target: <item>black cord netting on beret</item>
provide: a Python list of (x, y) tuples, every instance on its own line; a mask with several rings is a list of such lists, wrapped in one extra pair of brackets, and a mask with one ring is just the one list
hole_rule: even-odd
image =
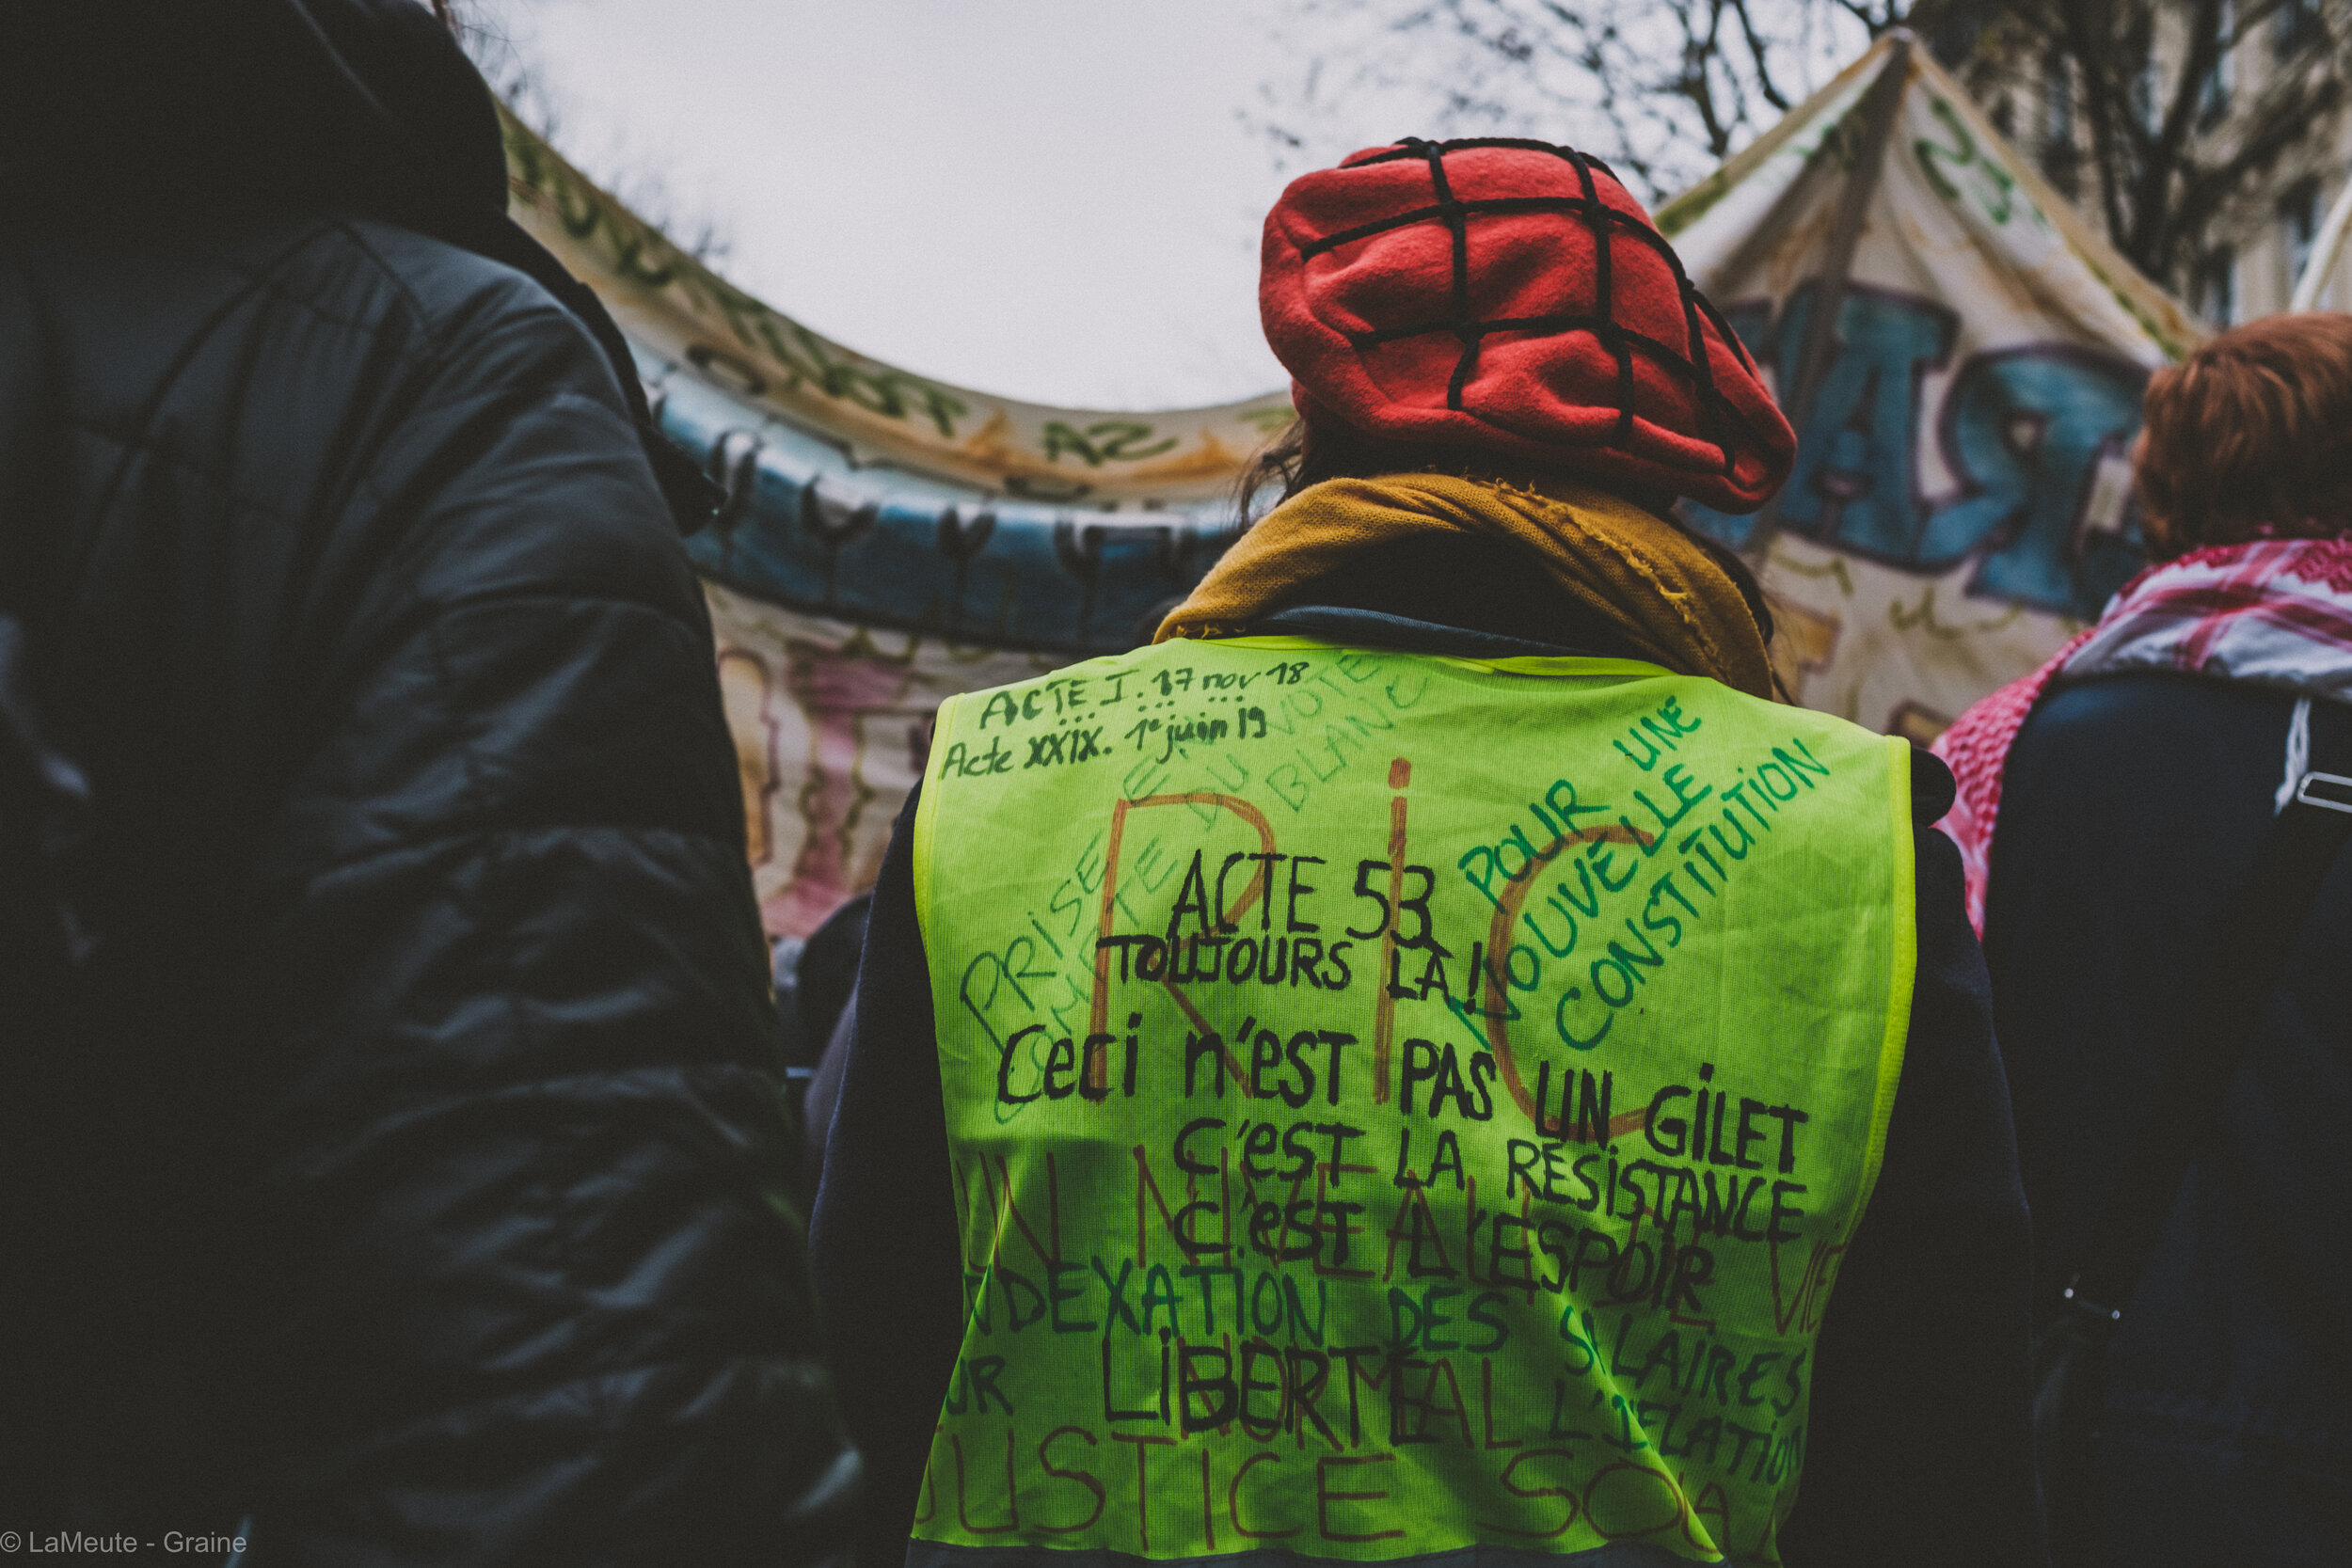
[[(1623, 447), (1631, 434), (1634, 350), (1676, 372), (1690, 386), (1708, 423), (1704, 437), (1718, 447), (1726, 479), (1736, 471), (1732, 441), (1724, 435), (1726, 423), (1758, 443), (1764, 436), (1714, 386), (1701, 323), (1703, 315), (1753, 374), (1756, 366), (1738, 335), (1690, 280), (1675, 250), (1648, 223), (1607, 204), (1597, 194), (1593, 170), (1618, 179), (1605, 162), (1577, 150), (1528, 138), (1479, 137), (1438, 141), (1407, 136), (1390, 150), (1348, 161), (1344, 168), (1415, 158), (1426, 162), (1436, 199), (1434, 203), (1336, 232), (1297, 246), (1302, 260), (1388, 230), (1434, 220), (1444, 222), (1452, 233), (1452, 313), (1442, 318), (1343, 334), (1359, 352), (1392, 341), (1438, 332), (1454, 334), (1463, 345), (1448, 387), (1447, 407), (1463, 412), (1462, 390), (1477, 364), (1484, 338), (1490, 333), (1523, 332), (1544, 337), (1588, 332), (1611, 353), (1618, 367), (1617, 425), (1600, 447)], [(1554, 312), (1531, 317), (1481, 319), (1471, 313), (1468, 235), (1470, 217), (1546, 212), (1580, 215), (1595, 245), (1595, 314)], [(1613, 231), (1642, 242), (1664, 261), (1677, 283), (1688, 329), (1687, 353), (1627, 327), (1613, 320)], [(1457, 199), (1445, 174), (1444, 158), (1453, 152), (1491, 147), (1546, 153), (1567, 162), (1578, 175), (1582, 196)]]

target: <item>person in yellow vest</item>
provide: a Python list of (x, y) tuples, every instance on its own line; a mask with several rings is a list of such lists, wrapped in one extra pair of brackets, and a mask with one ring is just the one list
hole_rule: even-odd
[(1293, 183), (1266, 221), (1262, 309), (1301, 417), (1256, 470), (1283, 493), (1141, 649), (949, 702), (878, 886), (812, 1243), (846, 1406), (875, 1481), (870, 1560), (948, 1565), (1264, 1560), (2012, 1565), (2045, 1561), (2026, 1429), (2026, 1220), (1982, 973), (1950, 844), (1920, 830), (1950, 802), (1950, 775), (1907, 745), (1776, 700), (1768, 606), (1742, 562), (1675, 520), (1676, 497), (1753, 512), (1786, 478), (1795, 441), (1744, 350), (1607, 166), (1568, 148), (1485, 138), (1375, 149)]

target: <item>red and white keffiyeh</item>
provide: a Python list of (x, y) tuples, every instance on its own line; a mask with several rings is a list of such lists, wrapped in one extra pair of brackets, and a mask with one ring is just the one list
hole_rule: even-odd
[(2038, 671), (1997, 690), (1968, 708), (1931, 748), (1952, 768), (1959, 785), (1956, 804), (1938, 826), (1960, 847), (1969, 919), (1981, 937), (1992, 846), (2008, 752), (2036, 704), (2051, 682), (2137, 671), (2168, 671), (2252, 683), (2352, 703), (2352, 539), (2275, 540), (2205, 547), (2140, 573), (2120, 591), (2096, 624), (2075, 636)]

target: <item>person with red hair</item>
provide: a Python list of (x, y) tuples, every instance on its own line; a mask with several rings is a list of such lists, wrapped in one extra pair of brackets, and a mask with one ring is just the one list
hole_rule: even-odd
[[(1971, 913), (1984, 938), (2035, 1227), (2037, 1317), (2054, 1326), (2092, 1300), (2106, 1342), (2092, 1449), (2052, 1495), (2053, 1518), (2118, 1562), (2277, 1565), (2341, 1560), (2352, 1471), (2344, 1416), (2352, 1390), (2339, 1327), (2352, 1284), (2352, 1194), (2338, 1131), (2352, 1109), (2352, 865), (2309, 854), (2316, 893), (2253, 895), (2258, 855), (2297, 799), (2352, 762), (2352, 315), (2275, 315), (2223, 333), (2150, 380), (2134, 455), (2141, 531), (2153, 562), (2042, 670), (1977, 704), (1936, 743), (1958, 775), (1959, 802), (1944, 828), (1960, 844)], [(2185, 1063), (2217, 1062), (2161, 1170), (2139, 1152)], [(2277, 968), (2218, 1024), (2205, 1015), (2222, 980), (2256, 965)], [(2103, 1265), (2112, 1301), (2077, 1279), (2104, 1259), (2136, 1253), (2137, 1268)], [(2265, 903), (2276, 930), (2239, 952)]]
[(1569, 147), (1480, 137), (1374, 148), (1291, 184), (1265, 222), (1260, 308), (1300, 417), (1250, 470), (1243, 535), (1139, 650), (944, 706), (927, 776), (900, 816), (876, 891), (811, 1241), (846, 1410), (873, 1481), (872, 1558), (920, 1564), (1190, 1560), (1273, 1544), (1304, 1559), (1430, 1560), (1468, 1550), (1587, 1560), (2023, 1565), (2044, 1560), (2026, 1418), (2026, 1224), (1982, 969), (1949, 841), (1922, 832), (1949, 803), (1949, 775), (1903, 745), (1775, 701), (1769, 608), (1747, 566), (1677, 517), (1677, 499), (1753, 512), (1786, 480), (1795, 441), (1754, 362), (1608, 166)]

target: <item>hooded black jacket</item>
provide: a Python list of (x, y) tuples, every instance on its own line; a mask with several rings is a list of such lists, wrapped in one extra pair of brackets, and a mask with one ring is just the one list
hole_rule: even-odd
[[(56, 121), (0, 124), (0, 312), (11, 404), (0, 409), (0, 607), (32, 630), (17, 675), (49, 740), (87, 776), (92, 814), (69, 891), (96, 948), (43, 1013), (0, 1009), (1, 1524), (23, 1531), (249, 1532), (248, 1563), (779, 1563), (821, 1556), (825, 1486), (845, 1477), (787, 1186), (797, 1158), (777, 1087), (777, 1037), (706, 614), (599, 323), (489, 251), (533, 262), (482, 202), (499, 147), (485, 90), (423, 11), (401, 0), (92, 4), (51, 13), (44, 40), (0, 24), (0, 59), (47, 72)], [(372, 143), (345, 91), (376, 104), (456, 105), (438, 161)]]

